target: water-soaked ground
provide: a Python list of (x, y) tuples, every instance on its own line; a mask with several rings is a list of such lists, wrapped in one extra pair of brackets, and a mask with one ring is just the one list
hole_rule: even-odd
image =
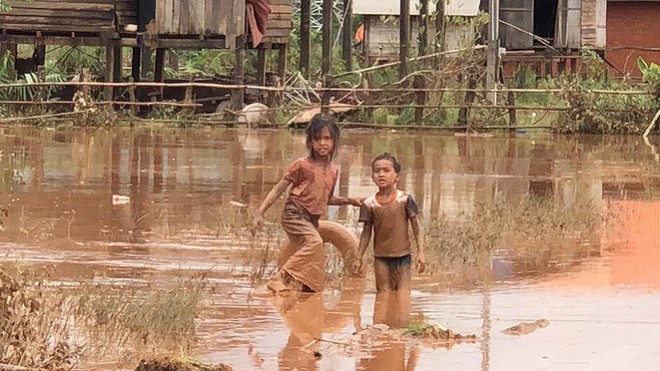
[[(470, 138), (447, 135), (360, 131), (344, 131), (339, 158), (341, 173), (337, 194), (365, 197), (375, 190), (368, 176), (372, 157), (387, 150), (399, 156), (404, 168), (400, 187), (414, 193), (422, 209), (425, 223), (443, 213), (451, 217), (472, 212), (478, 204), (510, 199), (532, 193), (569, 205), (577, 199), (588, 199), (617, 215), (584, 253), (547, 270), (517, 271), (524, 264), (492, 259), (492, 282), (486, 284), (467, 275), (440, 274), (415, 278), (409, 307), (393, 308), (376, 296), (371, 279), (333, 282), (325, 293), (299, 301), (273, 300), (261, 286), (250, 286), (251, 267), (245, 265), (244, 253), (257, 243), (243, 234), (249, 210), (259, 204), (293, 159), (305, 154), (303, 134), (278, 131), (139, 129), (96, 130), (0, 129), (0, 167), (2, 174), (0, 205), (8, 210), (0, 232), (1, 259), (52, 268), (53, 280), (119, 283), (129, 285), (163, 282), (193, 272), (206, 273), (212, 288), (196, 330), (199, 340), (189, 352), (205, 361), (226, 363), (238, 370), (439, 370), (610, 370), (655, 369), (660, 361), (660, 316), (660, 231), (660, 165), (640, 138), (530, 136)], [(477, 335), (478, 341), (442, 348), (398, 342), (366, 344), (355, 352), (328, 341), (303, 349), (316, 336), (344, 343), (354, 331), (372, 324), (374, 316), (396, 322), (396, 314), (407, 313), (413, 318), (437, 323), (461, 333)], [(501, 332), (512, 325), (546, 318), (551, 324), (528, 335), (512, 336)], [(355, 209), (331, 207), (328, 216), (355, 231), (357, 215)], [(136, 365), (142, 355), (125, 353), (116, 361), (121, 365)], [(120, 367), (105, 359), (103, 364), (82, 368), (111, 369)], [(276, 237), (262, 237), (261, 243), (280, 244)], [(324, 357), (316, 360), (310, 350), (319, 350)], [(114, 199), (113, 195), (129, 196), (130, 200)], [(276, 219), (278, 204), (269, 215)]]

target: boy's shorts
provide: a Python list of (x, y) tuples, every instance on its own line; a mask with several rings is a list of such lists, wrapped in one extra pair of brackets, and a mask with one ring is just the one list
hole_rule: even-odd
[(400, 257), (375, 257), (375, 264), (376, 285), (378, 291), (387, 290), (397, 290), (410, 287), (410, 276), (412, 261), (411, 253)]

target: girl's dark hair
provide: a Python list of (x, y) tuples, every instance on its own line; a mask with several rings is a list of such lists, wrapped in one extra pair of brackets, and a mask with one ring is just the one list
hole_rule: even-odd
[(335, 155), (339, 146), (340, 132), (335, 120), (330, 116), (320, 114), (316, 114), (312, 119), (308, 125), (306, 131), (307, 135), (306, 140), (306, 145), (310, 156), (312, 160), (316, 160), (314, 151), (312, 145), (313, 140), (320, 137), (323, 129), (327, 128), (333, 140), (333, 148), (330, 155), (331, 160)]
[(401, 164), (400, 164), (395, 156), (390, 154), (386, 152), (380, 155), (379, 155), (373, 160), (372, 165), (372, 169), (373, 167), (377, 161), (382, 160), (387, 160), (391, 162), (396, 173), (399, 174), (401, 171)]

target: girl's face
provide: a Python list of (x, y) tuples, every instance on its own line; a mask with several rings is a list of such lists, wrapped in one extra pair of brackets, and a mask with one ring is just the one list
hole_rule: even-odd
[(397, 183), (399, 179), (399, 175), (396, 171), (391, 161), (386, 159), (382, 159), (377, 161), (373, 164), (372, 173), (372, 179), (377, 186), (381, 189), (385, 189), (393, 187)]
[(315, 154), (316, 158), (321, 159), (326, 159), (332, 154), (334, 147), (334, 141), (332, 136), (328, 128), (323, 128), (319, 136), (312, 139), (312, 147)]

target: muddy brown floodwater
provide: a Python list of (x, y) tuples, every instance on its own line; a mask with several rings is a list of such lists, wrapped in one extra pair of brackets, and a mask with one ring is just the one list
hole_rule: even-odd
[[(278, 131), (147, 129), (55, 129), (3, 128), (0, 138), (0, 163), (3, 173), (0, 203), (8, 212), (0, 232), (0, 252), (3, 260), (52, 269), (52, 279), (61, 282), (121, 283), (128, 286), (168, 281), (191, 272), (206, 272), (212, 289), (195, 328), (198, 340), (188, 353), (206, 362), (223, 362), (239, 370), (603, 370), (651, 370), (660, 363), (660, 231), (660, 165), (640, 138), (536, 136), (520, 132), (514, 137), (472, 138), (426, 133), (418, 134), (345, 130), (337, 162), (342, 168), (337, 191), (340, 195), (368, 196), (374, 189), (369, 178), (370, 160), (384, 150), (399, 155), (404, 168), (400, 187), (414, 193), (427, 223), (443, 213), (450, 218), (475, 210), (476, 205), (533, 193), (569, 205), (577, 199), (586, 199), (618, 216), (607, 221), (597, 239), (591, 239), (584, 253), (532, 270), (520, 270), (526, 264), (506, 259), (507, 245), (501, 246), (491, 258), (491, 281), (465, 279), (465, 269), (454, 282), (451, 274), (415, 277), (409, 307), (384, 310), (376, 296), (371, 278), (331, 283), (325, 293), (297, 301), (273, 300), (262, 287), (250, 285), (251, 270), (240, 253), (256, 243), (243, 234), (248, 207), (255, 208), (293, 160), (305, 153), (303, 134)], [(446, 347), (393, 341), (368, 343), (353, 353), (326, 341), (304, 349), (314, 337), (344, 342), (354, 331), (372, 324), (374, 315), (396, 324), (409, 311), (411, 317), (440, 324), (462, 334), (477, 334), (477, 341)], [(114, 369), (137, 364), (141, 355), (126, 353), (115, 361), (91, 362), (81, 369)], [(357, 214), (354, 209), (331, 207), (327, 216), (355, 231)], [(502, 331), (514, 325), (545, 319), (550, 325), (525, 335), (513, 336)], [(322, 358), (314, 357), (312, 350), (321, 352)]]

